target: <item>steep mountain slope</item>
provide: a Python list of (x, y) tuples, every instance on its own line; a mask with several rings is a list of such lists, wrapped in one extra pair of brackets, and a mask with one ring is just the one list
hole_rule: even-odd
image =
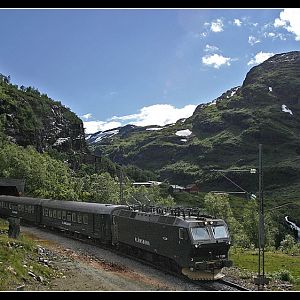
[(34, 145), (39, 152), (46, 151), (51, 149), (55, 149), (59, 151), (72, 153), (84, 151), (86, 148), (83, 125), (82, 121), (72, 112), (58, 101), (54, 101), (44, 94), (41, 94), (37, 89), (30, 87), (25, 88), (24, 86), (19, 87), (10, 83), (10, 78), (0, 74), (0, 131), (6, 135), (8, 139), (22, 146)]
[[(263, 143), (264, 183), (266, 188), (273, 189), (300, 182), (300, 51), (295, 51), (276, 55), (250, 70), (241, 86), (232, 88), (210, 103), (199, 105), (192, 116), (185, 120), (180, 120), (173, 124), (164, 127), (154, 126), (143, 127), (127, 126), (126, 131), (122, 128), (115, 129), (113, 134), (97, 133), (89, 137), (91, 148), (104, 155), (108, 155), (113, 161), (124, 164), (133, 164), (139, 167), (153, 171), (160, 175), (161, 180), (167, 179), (178, 184), (185, 184), (197, 181), (203, 190), (207, 190), (225, 188), (232, 185), (217, 173), (211, 172), (211, 169), (219, 169), (236, 168), (247, 169), (258, 166), (258, 145)], [(246, 173), (234, 173), (230, 176), (246, 189), (257, 190), (257, 176)], [(99, 134), (103, 137), (97, 141)]]

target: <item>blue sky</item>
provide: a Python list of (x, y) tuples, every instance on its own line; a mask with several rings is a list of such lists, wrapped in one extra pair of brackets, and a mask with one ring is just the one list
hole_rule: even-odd
[(129, 123), (137, 125), (163, 125), (191, 115), (198, 104), (211, 101), (229, 89), (242, 84), (246, 74), (251, 68), (276, 53), (300, 50), (300, 8), (288, 9), (47, 9), (0, 9), (0, 73), (11, 76), (12, 83), (20, 85), (33, 86), (53, 99), (60, 101), (84, 120), (87, 133), (108, 129)]

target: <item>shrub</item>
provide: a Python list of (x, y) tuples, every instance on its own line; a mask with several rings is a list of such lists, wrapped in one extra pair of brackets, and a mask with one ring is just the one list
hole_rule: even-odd
[(289, 270), (284, 269), (280, 269), (278, 272), (274, 272), (271, 276), (272, 278), (280, 280), (285, 281), (292, 283), (296, 282), (295, 281), (294, 277), (292, 275)]
[(294, 237), (289, 234), (287, 234), (284, 239), (280, 242), (279, 250), (287, 254), (291, 254), (291, 252), (297, 252), (297, 248), (299, 249), (299, 253), (300, 253), (300, 249), (299, 245), (297, 245), (295, 240)]

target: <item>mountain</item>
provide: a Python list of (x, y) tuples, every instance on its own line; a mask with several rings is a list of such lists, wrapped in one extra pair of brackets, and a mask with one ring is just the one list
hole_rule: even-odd
[[(252, 68), (247, 74), (242, 84), (225, 92), (219, 97), (209, 103), (198, 105), (191, 117), (166, 126), (154, 126), (140, 127), (129, 125), (104, 132), (99, 132), (88, 136), (89, 147), (98, 153), (107, 156), (114, 161), (124, 165), (131, 164), (143, 169), (152, 171), (159, 175), (160, 180), (167, 180), (171, 183), (184, 184), (197, 182), (201, 190), (207, 190), (228, 188), (235, 189), (233, 185), (218, 173), (212, 171), (212, 169), (226, 169), (233, 168), (247, 170), (258, 167), (258, 145), (263, 144), (264, 188), (271, 190), (280, 188), (287, 189), (290, 184), (300, 188), (300, 51), (296, 51), (275, 55), (259, 65)], [(234, 172), (227, 176), (247, 190), (257, 190), (257, 176), (246, 172)]]
[(17, 86), (10, 83), (10, 77), (0, 74), (0, 131), (11, 141), (21, 146), (34, 145), (38, 151), (42, 152), (55, 149), (60, 152), (70, 153), (83, 152), (87, 149), (84, 132), (83, 124), (80, 118), (68, 108), (64, 106), (58, 101), (54, 101), (45, 94), (41, 94), (38, 90), (32, 87)]

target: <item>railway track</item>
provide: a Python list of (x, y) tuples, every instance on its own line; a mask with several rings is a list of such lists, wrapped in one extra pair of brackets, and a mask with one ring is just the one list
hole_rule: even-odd
[(218, 283), (222, 284), (223, 285), (227, 286), (234, 289), (234, 290), (241, 291), (250, 291), (250, 290), (240, 285), (224, 279), (220, 279)]
[(125, 253), (114, 248), (108, 245), (102, 244), (97, 243), (95, 240), (91, 239), (74, 236), (74, 235), (67, 231), (61, 231), (56, 229), (52, 229), (47, 227), (38, 227), (42, 230), (56, 234), (79, 241), (83, 243), (98, 247), (105, 250), (109, 251), (115, 254), (138, 262), (170, 275), (177, 277), (184, 281), (197, 285), (203, 291), (249, 291), (249, 289), (232, 282), (224, 279), (220, 279), (215, 281), (196, 281), (189, 278), (180, 273), (172, 271), (151, 262), (129, 254)]

